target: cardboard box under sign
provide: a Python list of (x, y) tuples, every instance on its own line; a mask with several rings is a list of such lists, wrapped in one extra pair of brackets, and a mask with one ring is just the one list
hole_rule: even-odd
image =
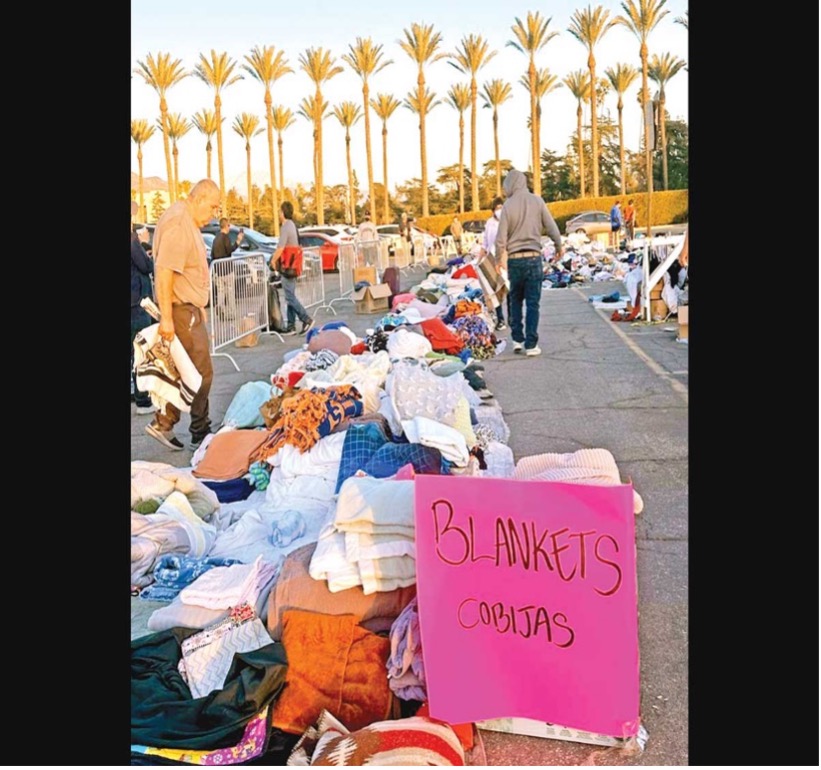
[(390, 286), (386, 284), (377, 284), (365, 287), (355, 292), (351, 296), (355, 303), (355, 312), (358, 314), (368, 314), (388, 310), (390, 303), (390, 298), (392, 294)]
[(678, 340), (685, 340), (689, 339), (689, 305), (682, 305), (678, 307), (678, 321), (679, 325), (678, 332)]
[[(625, 748), (633, 739), (598, 734), (531, 719), (515, 717), (486, 720), (476, 722), (476, 726), (481, 729), (499, 732), (583, 743), (602, 746)], [(639, 747), (643, 749), (648, 736), (645, 728), (641, 724), (635, 740)]]

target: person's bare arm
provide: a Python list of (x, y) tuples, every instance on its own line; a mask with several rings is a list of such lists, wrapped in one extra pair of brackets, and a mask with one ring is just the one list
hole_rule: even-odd
[(168, 268), (162, 267), (155, 267), (156, 294), (161, 316), (159, 327), (159, 333), (162, 338), (169, 342), (173, 341), (175, 334), (175, 330), (172, 312), (173, 302), (173, 291), (174, 271)]

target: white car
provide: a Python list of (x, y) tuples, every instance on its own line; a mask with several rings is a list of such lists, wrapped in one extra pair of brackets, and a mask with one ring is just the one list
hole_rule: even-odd
[(316, 225), (312, 226), (306, 226), (298, 229), (300, 234), (321, 234), (330, 238), (332, 242), (339, 244), (352, 241), (356, 233), (356, 229), (343, 225)]

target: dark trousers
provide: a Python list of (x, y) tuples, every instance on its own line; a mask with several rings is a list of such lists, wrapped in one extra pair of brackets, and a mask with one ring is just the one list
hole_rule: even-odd
[[(508, 260), (508, 272), (510, 283), (510, 296), (509, 319), (512, 337), (515, 342), (524, 343), (526, 349), (536, 348), (538, 341), (538, 330), (543, 273), (543, 260), (541, 256), (535, 257), (513, 258)], [(523, 326), (523, 305), (526, 305)]]
[[(213, 376), (209, 337), (200, 309), (191, 304), (178, 304), (173, 306), (173, 317), (176, 335), (195, 367), (202, 377), (202, 383), (191, 405), (191, 416), (190, 431), (193, 440), (203, 437), (210, 432), (209, 399)], [(180, 411), (173, 405), (168, 403), (164, 414), (157, 411), (155, 419), (161, 430), (169, 433), (180, 419)]]
[(131, 365), (135, 404), (140, 407), (147, 406), (151, 406), (151, 402), (149, 394), (138, 389), (136, 383), (136, 375), (134, 371), (134, 349), (133, 344), (138, 332), (154, 323), (154, 321), (142, 307), (138, 306), (131, 306)]

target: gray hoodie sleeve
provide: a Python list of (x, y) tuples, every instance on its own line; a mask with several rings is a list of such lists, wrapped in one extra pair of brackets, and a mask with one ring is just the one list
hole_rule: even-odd
[(562, 245), (561, 240), (561, 235), (558, 227), (548, 209), (546, 205), (542, 208), (542, 224), (547, 234), (551, 239), (555, 245), (557, 254), (561, 249)]

